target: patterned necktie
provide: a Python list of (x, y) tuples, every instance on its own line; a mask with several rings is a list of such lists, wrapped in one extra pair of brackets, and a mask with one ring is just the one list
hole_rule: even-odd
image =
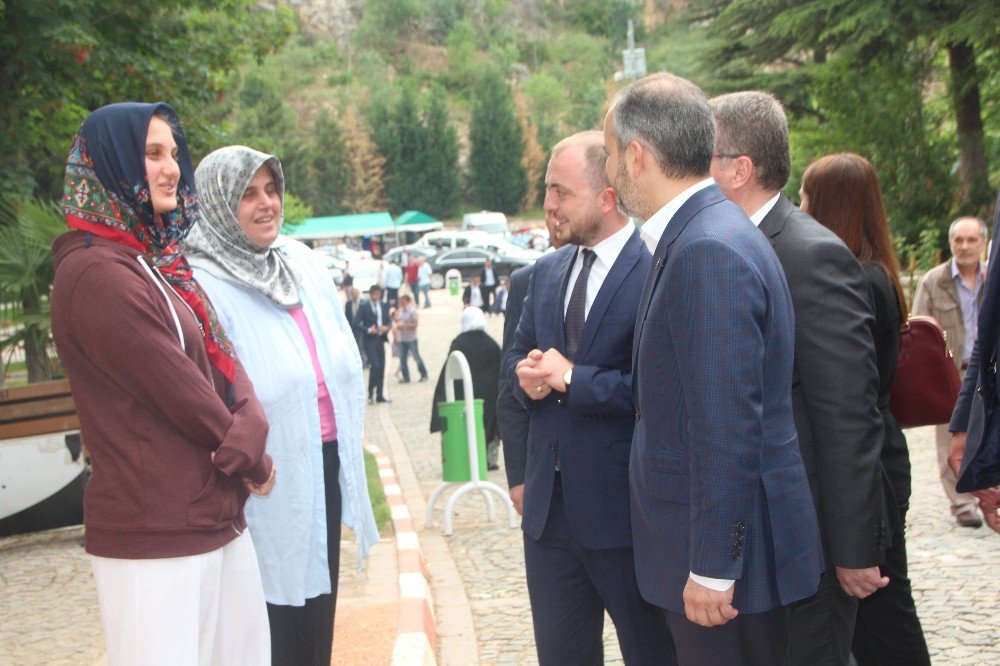
[(574, 285), (566, 313), (565, 323), (566, 355), (567, 359), (573, 359), (576, 353), (585, 319), (585, 313), (587, 294), (587, 284), (591, 267), (597, 255), (590, 249), (582, 249), (583, 265)]

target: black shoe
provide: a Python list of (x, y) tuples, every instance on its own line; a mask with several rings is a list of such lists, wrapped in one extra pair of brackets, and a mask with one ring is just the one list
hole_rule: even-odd
[(419, 382), (424, 382), (428, 381), (428, 376), (424, 375), (426, 376), (422, 376), (419, 380)]
[(487, 469), (491, 471), (499, 470), (499, 466), (498, 463), (488, 463), (487, 465)]
[(981, 519), (975, 509), (969, 509), (959, 513), (955, 516), (958, 526), (970, 528), (980, 528), (983, 524)]
[(403, 379), (399, 380), (400, 385), (401, 384), (411, 383), (409, 379)]
[(378, 398), (377, 398), (376, 402), (379, 403), (389, 403), (393, 402), (389, 399), (382, 397)]
[(373, 402), (374, 402), (372, 397), (370, 395), (367, 400), (368, 405), (373, 404)]

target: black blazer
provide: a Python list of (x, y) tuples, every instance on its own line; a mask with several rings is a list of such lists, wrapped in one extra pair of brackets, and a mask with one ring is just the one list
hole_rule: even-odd
[[(482, 304), (481, 308), (485, 311), (489, 305), (489, 291), (481, 282), (478, 288), (482, 297)], [(462, 301), (466, 306), (470, 305), (473, 285), (469, 284), (464, 289), (462, 297)]]
[(839, 237), (792, 204), (783, 194), (758, 227), (769, 238), (785, 273), (795, 312), (795, 341), (792, 396), (796, 429), (820, 525), (821, 538), (828, 564), (849, 568), (865, 568), (879, 564), (888, 535), (879, 458), (883, 439), (883, 421), (877, 406), (880, 384), (872, 331), (875, 325), (870, 291), (863, 268)]
[[(501, 369), (499, 380), (499, 395), (497, 403), (499, 430), (503, 445), (505, 468), (509, 489), (524, 483), (527, 454), (527, 447), (529, 416), (523, 405), (513, 396), (507, 375)], [(505, 358), (511, 347), (521, 314), (534, 266), (530, 265), (514, 270), (509, 279), (509, 286), (503, 333), (502, 352)]]
[[(370, 299), (360, 302), (354, 321), (354, 328), (365, 336), (365, 340), (372, 340), (379, 337), (384, 343), (387, 339), (387, 333), (379, 334), (371, 334), (368, 329), (377, 323), (376, 313), (372, 307)], [(381, 319), (384, 326), (392, 327), (392, 320), (388, 304), (383, 301), (379, 301), (376, 306), (382, 309)]]

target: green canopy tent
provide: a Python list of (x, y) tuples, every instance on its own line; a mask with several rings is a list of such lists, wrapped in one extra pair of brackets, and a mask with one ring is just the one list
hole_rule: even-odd
[(309, 218), (296, 225), (283, 227), (282, 233), (301, 241), (318, 241), (360, 236), (372, 236), (396, 232), (396, 226), (391, 216), (388, 212), (371, 213)]

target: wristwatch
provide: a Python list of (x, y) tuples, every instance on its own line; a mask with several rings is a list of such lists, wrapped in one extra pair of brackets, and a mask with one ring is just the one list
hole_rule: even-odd
[(573, 369), (572, 366), (563, 374), (563, 379), (564, 383), (567, 388), (571, 385), (572, 373)]

